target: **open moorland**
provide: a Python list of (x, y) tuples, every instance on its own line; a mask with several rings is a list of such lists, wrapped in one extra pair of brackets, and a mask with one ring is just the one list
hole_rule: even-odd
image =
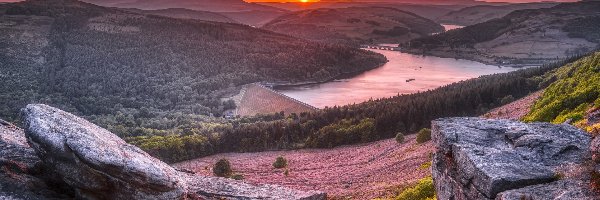
[[(270, 151), (254, 153), (229, 153), (216, 155), (173, 164), (177, 168), (188, 170), (204, 175), (213, 176), (212, 167), (219, 159), (224, 158), (229, 159), (234, 172), (244, 176), (244, 181), (251, 183), (270, 184), (275, 184), (302, 190), (318, 190), (327, 192), (330, 197), (337, 198), (348, 197), (354, 199), (369, 199), (394, 195), (396, 191), (414, 183), (421, 178), (431, 175), (428, 163), (433, 148), (431, 142), (417, 144), (414, 135), (405, 137), (406, 143), (398, 144), (395, 140), (391, 139), (366, 144), (346, 146), (330, 149), (308, 149), (288, 151)], [(286, 177), (284, 169), (275, 169), (272, 165), (278, 156), (284, 156), (288, 161), (288, 173)]]

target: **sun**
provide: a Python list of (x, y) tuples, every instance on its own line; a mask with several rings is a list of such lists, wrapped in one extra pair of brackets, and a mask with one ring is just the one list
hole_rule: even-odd
[(305, 3), (309, 2), (309, 0), (300, 0), (300, 2)]

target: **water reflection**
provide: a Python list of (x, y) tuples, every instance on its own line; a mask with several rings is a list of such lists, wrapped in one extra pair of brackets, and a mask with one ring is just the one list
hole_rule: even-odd
[(519, 69), (517, 68), (492, 66), (472, 61), (447, 58), (432, 57), (430, 56), (425, 57), (392, 51), (378, 50), (372, 50), (386, 56), (390, 62), (381, 67), (361, 74), (352, 78), (336, 80), (331, 82), (320, 84), (283, 88), (277, 89), (282, 93), (319, 108), (323, 108), (327, 106), (342, 105), (364, 102), (372, 98), (375, 99), (385, 97), (390, 97), (399, 94), (404, 94), (415, 93), (419, 91), (424, 91), (459, 81), (490, 74), (510, 72)]

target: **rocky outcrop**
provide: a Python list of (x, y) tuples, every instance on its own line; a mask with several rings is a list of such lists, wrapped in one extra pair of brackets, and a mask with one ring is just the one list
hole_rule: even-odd
[(535, 123), (529, 124), (508, 120), (493, 120), (478, 118), (446, 118), (433, 121), (432, 126), (432, 136), (437, 149), (434, 156), (432, 172), (437, 192), (438, 199), (539, 199), (596, 199), (595, 194), (590, 190), (584, 163), (591, 158), (589, 151), (591, 138), (588, 134), (569, 125), (554, 125), (546, 123)]
[(41, 161), (36, 155), (34, 150), (27, 143), (23, 130), (7, 122), (0, 120), (0, 199), (35, 199), (58, 198), (67, 198), (69, 194), (60, 194), (55, 191), (57, 188), (52, 189), (39, 177), (42, 173), (41, 165)]
[(309, 200), (326, 199), (326, 194), (319, 192), (304, 192), (271, 185), (256, 186), (228, 179), (205, 177), (179, 171), (151, 156), (134, 146), (130, 145), (115, 135), (83, 119), (55, 108), (45, 105), (28, 105), (22, 112), (26, 135), (29, 142), (32, 146), (47, 174), (55, 175), (44, 177), (46, 181), (63, 185), (74, 190), (77, 197), (87, 199), (304, 199)]

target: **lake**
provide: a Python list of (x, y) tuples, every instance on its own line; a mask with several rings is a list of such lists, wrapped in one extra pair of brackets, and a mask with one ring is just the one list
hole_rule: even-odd
[(389, 62), (381, 67), (371, 70), (350, 78), (335, 80), (327, 83), (278, 88), (277, 91), (296, 99), (319, 108), (330, 107), (337, 105), (345, 105), (355, 103), (359, 103), (373, 99), (396, 96), (398, 94), (407, 94), (434, 89), (452, 83), (485, 75), (514, 71), (521, 68), (503, 67), (484, 64), (472, 61), (449, 58), (443, 58), (428, 56), (427, 57), (392, 51), (368, 49), (384, 55), (388, 58)]

